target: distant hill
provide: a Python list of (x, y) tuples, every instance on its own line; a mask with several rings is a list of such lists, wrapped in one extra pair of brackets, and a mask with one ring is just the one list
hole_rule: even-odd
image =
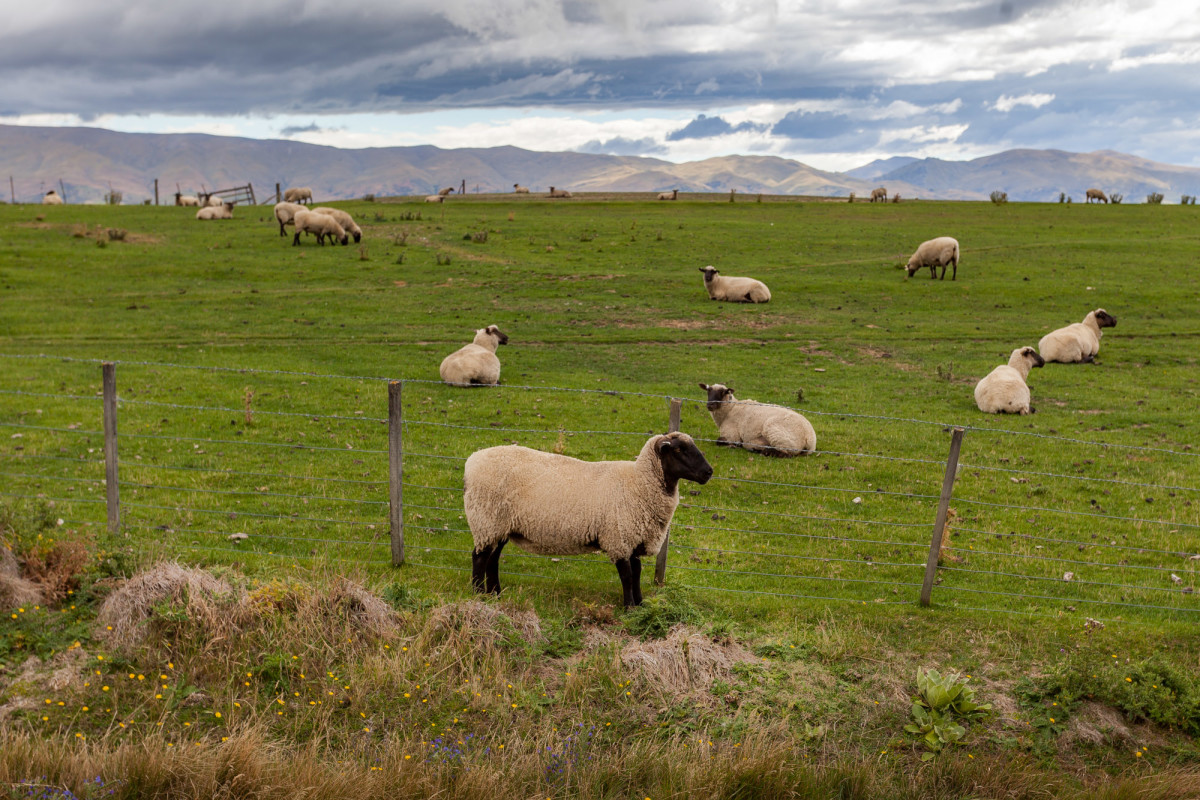
[(1146, 194), (1157, 190), (1176, 203), (1180, 194), (1200, 195), (1200, 169), (1167, 165), (1109, 151), (1081, 154), (1052, 150), (1014, 150), (964, 162), (901, 157), (879, 160), (846, 173), (826, 172), (793, 160), (770, 156), (729, 156), (679, 164), (653, 158), (561, 152), (536, 152), (514, 147), (443, 149), (432, 146), (344, 149), (283, 140), (262, 140), (194, 134), (131, 134), (92, 128), (0, 126), (0, 176), (11, 175), (17, 201), (33, 203), (62, 180), (68, 202), (100, 202), (110, 187), (132, 204), (153, 196), (153, 181), (158, 178), (160, 203), (172, 203), (177, 184), (185, 194), (252, 183), (261, 202), (274, 194), (275, 185), (312, 187), (317, 200), (354, 198), (366, 195), (425, 195), (465, 181), (468, 192), (504, 193), (518, 183), (543, 193), (552, 185), (574, 191), (655, 192), (677, 188), (684, 192), (728, 192), (797, 195), (845, 196), (853, 192), (863, 199), (879, 184), (906, 198), (985, 200), (993, 190), (1007, 191), (1010, 200), (1055, 201), (1061, 191), (1081, 202), (1088, 187), (1123, 193), (1128, 202), (1143, 202)]

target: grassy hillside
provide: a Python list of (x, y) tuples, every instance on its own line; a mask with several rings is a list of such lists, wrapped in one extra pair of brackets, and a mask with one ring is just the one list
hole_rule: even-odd
[[(1188, 207), (944, 203), (858, 204), (713, 196), (672, 203), (598, 194), (564, 202), (508, 197), (342, 204), (365, 229), (361, 246), (292, 246), (262, 209), (238, 209), (233, 221), (198, 223), (185, 208), (0, 206), (0, 497), (3, 537), (47, 596), (0, 634), (1, 781), (80, 786), (98, 776), (125, 795), (233, 792), (233, 774), (264, 795), (310, 787), (350, 794), (579, 796), (1035, 796), (1039, 794), (1188, 797), (1195, 793), (1200, 603), (1196, 594), (1197, 477), (1195, 212)], [(682, 485), (664, 590), (646, 585), (647, 608), (621, 612), (616, 572), (601, 556), (552, 560), (504, 552), (502, 600), (469, 604), (470, 537), (461, 513), (461, 460), (478, 448), (513, 441), (586, 459), (632, 459), (649, 433), (666, 430), (668, 398), (685, 398), (682, 419), (717, 471), (706, 486)], [(1048, 365), (1029, 376), (1037, 415), (995, 418), (975, 409), (972, 386), (1011, 351), (1099, 306), (1117, 316), (1094, 365)], [(779, 460), (719, 446), (697, 382), (731, 384), (741, 396), (798, 408), (815, 424), (820, 454)], [(960, 672), (993, 708), (929, 762), (911, 711), (918, 667)], [(439, 361), (490, 322), (507, 332), (501, 388), (462, 390), (437, 382)], [(405, 567), (388, 565), (387, 379), (404, 379)], [(105, 534), (100, 360), (118, 361), (122, 534)], [(932, 609), (916, 605), (953, 425), (967, 428)], [(122, 579), (167, 557), (203, 566), (225, 585), (131, 599)], [(922, 239), (953, 234), (963, 245), (958, 280), (905, 279), (898, 267)], [(709, 302), (699, 267), (766, 280), (774, 299), (763, 307)], [(126, 616), (97, 618), (101, 601), (115, 596)]]

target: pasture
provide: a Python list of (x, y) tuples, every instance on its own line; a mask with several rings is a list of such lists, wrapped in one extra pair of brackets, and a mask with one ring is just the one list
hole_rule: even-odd
[[(765, 729), (756, 758), (817, 758), (821, 781), (881, 760), (902, 776), (920, 752), (904, 728), (917, 665), (969, 673), (1005, 710), (976, 735), (971, 760), (1056, 757), (1071, 775), (1063, 791), (1143, 762), (1133, 738), (1170, 746), (1159, 766), (1194, 762), (1195, 707), (1119, 701), (1136, 676), (1149, 687), (1198, 663), (1200, 466), (1197, 461), (1198, 221), (1190, 207), (911, 202), (887, 205), (719, 195), (661, 203), (630, 196), (452, 198), (440, 207), (406, 199), (342, 203), (365, 230), (360, 246), (291, 246), (265, 208), (236, 209), (233, 221), (197, 222), (188, 208), (0, 206), (0, 498), (15, 519), (36, 507), (101, 550), (143, 565), (163, 555), (234, 572), (251, 587), (286, 578), (326, 587), (344, 572), (390, 592), (423, 621), (430, 608), (469, 598), (470, 539), (461, 510), (462, 459), (478, 448), (512, 441), (585, 459), (632, 459), (650, 433), (666, 431), (669, 398), (683, 398), (682, 429), (695, 437), (717, 473), (708, 485), (681, 484), (663, 590), (642, 579), (654, 613), (745, 644), (762, 666), (739, 667), (706, 688), (707, 701), (665, 695), (607, 651), (580, 650), (582, 621), (620, 621), (617, 573), (603, 556), (551, 559), (504, 551), (501, 608), (537, 611), (554, 644), (520, 657), (498, 653), (450, 671), (472, 686), (509, 670), (526, 682), (502, 691), (509, 748), (541, 742), (577, 716), (592, 716), (670, 761), (697, 735), (727, 756)], [(973, 405), (973, 384), (1020, 347), (1100, 306), (1117, 316), (1094, 365), (1049, 364), (1029, 375), (1036, 415), (985, 416)], [(730, 384), (739, 396), (796, 408), (817, 428), (818, 454), (785, 460), (720, 446), (698, 382)], [(1123, 709), (1136, 732), (1095, 745), (1021, 680), (1086, 672), (1095, 663), (1094, 683), (1072, 690), (1077, 718), (1085, 719), (1084, 693)], [(460, 389), (437, 382), (438, 362), (492, 322), (507, 334), (500, 388)], [(405, 566), (388, 564), (388, 379), (403, 380)], [(106, 535), (100, 360), (117, 361), (122, 535)], [(953, 427), (966, 427), (932, 609), (916, 606)], [(581, 771), (576, 796), (729, 788), (732, 775), (654, 773), (603, 791)], [(963, 246), (957, 281), (905, 277), (899, 266), (923, 239), (952, 234)], [(709, 302), (699, 268), (765, 280), (774, 299), (759, 306)], [(354, 726), (322, 717), (280, 729), (265, 711), (255, 717), (255, 736), (306, 742), (315, 729), (344, 747)], [(960, 751), (943, 755), (926, 778), (990, 786)], [(408, 712), (417, 725), (447, 725), (458, 689), (437, 680), (428, 711)], [(149, 648), (203, 673), (199, 644), (175, 639)], [(365, 669), (360, 647), (310, 656), (337, 674)], [(538, 670), (581, 654), (592, 688)], [(3, 657), (52, 652), (65, 627), (38, 638), (31, 633)], [(392, 755), (429, 746), (398, 728), (375, 743)], [(422, 674), (416, 659), (394, 653), (406, 675)], [(593, 751), (617, 762), (618, 738)], [(88, 734), (123, 742), (110, 723)], [(205, 690), (232, 703), (238, 687), (212, 688)], [(1186, 680), (1170, 696), (1198, 702)], [(226, 663), (253, 667), (254, 658), (241, 650)], [(479, 715), (468, 724), (481, 737), (491, 728)], [(269, 647), (290, 647), (280, 631)]]

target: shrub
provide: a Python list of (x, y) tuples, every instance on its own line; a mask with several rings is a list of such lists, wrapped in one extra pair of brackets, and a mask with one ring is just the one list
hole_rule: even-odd
[(1066, 199), (1066, 195), (1065, 192), (1060, 192), (1059, 196), (1058, 201), (1060, 204), (1065, 203)]
[(1007, 193), (1002, 191), (997, 190), (990, 193), (990, 198), (993, 203), (997, 205), (1005, 204), (1008, 202)]
[(127, 234), (127, 230), (116, 228), (110, 228), (105, 232), (110, 241), (125, 241)]
[(954, 672), (942, 676), (936, 669), (918, 669), (916, 677), (919, 694), (913, 698), (912, 713), (915, 722), (905, 725), (905, 731), (920, 735), (928, 749), (922, 756), (923, 761), (929, 761), (946, 746), (960, 742), (966, 736), (966, 729), (959, 721), (969, 722), (991, 710), (991, 705), (975, 703), (974, 691), (968, 684), (969, 680)]
[(1163, 194), (1156, 192), (1154, 192), (1147, 195), (1146, 200), (1146, 204), (1154, 204), (1156, 205), (1161, 204), (1164, 198)]
[(1113, 204), (1120, 204), (1123, 199), (1123, 195), (1115, 193), (1109, 195), (1110, 202)]
[(1195, 196), (1190, 196), (1185, 194), (1181, 196), (1181, 205), (1195, 204)]
[(856, 198), (856, 194), (854, 192), (850, 192), (849, 194), (848, 201), (850, 203), (854, 203)]
[(375, 202), (376, 198), (375, 194), (371, 193), (363, 195), (363, 202)]

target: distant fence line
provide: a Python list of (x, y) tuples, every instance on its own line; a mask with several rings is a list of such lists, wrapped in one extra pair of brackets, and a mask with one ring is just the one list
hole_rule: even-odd
[[(380, 561), (386, 547), (389, 564), (469, 571), (470, 536), (460, 505), (446, 502), (461, 492), (461, 454), (438, 451), (446, 442), (427, 439), (421, 431), (454, 431), (454, 443), (477, 449), (496, 437), (533, 435), (599, 443), (611, 437), (647, 437), (648, 431), (516, 426), (433, 420), (421, 414), (448, 409), (404, 398), (405, 385), (436, 391), (440, 381), (122, 361), (0, 354), (0, 358), (101, 366), (101, 391), (93, 394), (1, 388), (2, 396), (84, 404), (100, 417), (91, 424), (43, 425), (0, 416), (11, 449), (0, 449), (1, 497), (43, 500), (82, 510), (103, 505), (108, 532), (196, 537), (188, 547), (231, 553), (245, 553), (246, 522), (255, 525), (249, 539), (282, 545), (254, 552), (286, 558), (306, 558), (303, 552), (274, 552), (282, 547), (335, 549), (349, 561)], [(1196, 486), (974, 464), (959, 461), (960, 448), (972, 435), (1033, 436), (1098, 450), (1115, 448), (1181, 459), (1191, 469), (1196, 453), (917, 419), (803, 409), (802, 414), (840, 417), (858, 424), (935, 426), (951, 433), (945, 450), (922, 457), (836, 450), (818, 451), (815, 457), (880, 464), (898, 462), (942, 477), (940, 494), (718, 474), (712, 480), (729, 498), (695, 502), (684, 484), (669, 539), (656, 564), (656, 581), (666, 581), (666, 568), (704, 580), (694, 588), (840, 602), (930, 603), (935, 591), (963, 609), (959, 596), (999, 600), (982, 610), (1075, 612), (1077, 607), (1185, 612), (1191, 620), (1200, 608), (1193, 590), (1199, 555), (1144, 541), (1152, 530), (1200, 531), (1196, 522), (1106, 512), (1093, 498), (1087, 510), (986, 500), (954, 494), (958, 476), (966, 471), (1021, 483), (1039, 479), (1118, 492), (1146, 489), (1170, 493), (1196, 493)], [(292, 393), (309, 378), (343, 382), (382, 382), (387, 391), (386, 416), (271, 410), (217, 403), (176, 403), (120, 397), (117, 387), (117, 367), (281, 377)], [(190, 422), (218, 414), (274, 419), (287, 439), (262, 440), (227, 436), (179, 436), (136, 416), (140, 411), (184, 411)], [(448, 404), (494, 391), (572, 393), (601, 400), (661, 402), (663, 428), (677, 431), (684, 402), (703, 409), (704, 401), (649, 393), (508, 384), (494, 388), (456, 390)], [(514, 576), (549, 579), (607, 564), (596, 557), (546, 557), (517, 552), (508, 555), (508, 564), (541, 564), (539, 571), (514, 570)], [(301, 455), (290, 471), (223, 469), (201, 459), (212, 448), (253, 448), (274, 464)], [(970, 524), (966, 510), (957, 515), (952, 506), (1029, 517), (1033, 532), (1018, 532), (1016, 522)], [(865, 597), (828, 596), (803, 589), (823, 584), (869, 591)], [(1049, 515), (1078, 530), (1049, 536), (1035, 521)], [(100, 445), (74, 458), (58, 443), (83, 437)], [(321, 432), (337, 442), (334, 426), (352, 432), (335, 445), (313, 442)], [(211, 547), (202, 537), (232, 537), (233, 547)], [(45, 482), (64, 491), (11, 491)], [(825, 508), (858, 494), (842, 514)], [(86, 512), (65, 524), (96, 524)], [(37, 436), (38, 453), (19, 449)], [(963, 535), (980, 537), (967, 547), (957, 539)], [(141, 427), (124, 430), (129, 413)], [(883, 519), (862, 512), (879, 506)], [(1083, 554), (1112, 553), (1102, 561)], [(1011, 591), (1014, 580), (1031, 590)], [(56, 465), (71, 474), (47, 474)]]

